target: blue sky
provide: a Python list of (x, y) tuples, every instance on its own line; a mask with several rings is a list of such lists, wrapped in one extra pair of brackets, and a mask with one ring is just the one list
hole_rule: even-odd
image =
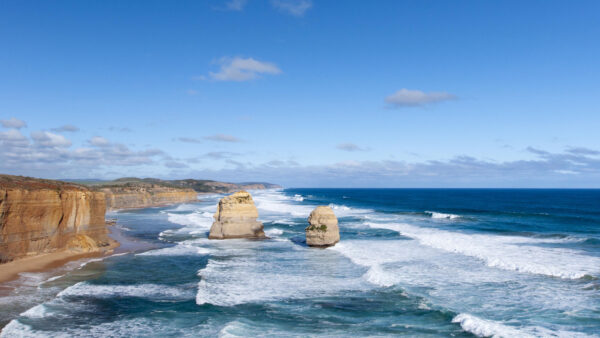
[(595, 1), (433, 1), (218, 0), (212, 1), (1, 1), (0, 14), (0, 172), (50, 178), (110, 178), (129, 176), (173, 178), (203, 178), (232, 181), (270, 181), (288, 186), (331, 187), (600, 187), (600, 19), (600, 4)]

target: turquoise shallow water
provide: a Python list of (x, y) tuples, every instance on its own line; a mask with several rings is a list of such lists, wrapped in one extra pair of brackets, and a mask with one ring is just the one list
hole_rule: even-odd
[[(122, 234), (146, 245), (137, 251), (100, 260), (77, 262), (52, 274), (31, 274), (23, 276), (26, 285), (0, 300), (5, 326), (0, 336), (112, 336), (116, 337), (215, 336), (386, 336), (401, 335), (425, 337), (514, 336), (599, 336), (600, 322), (600, 190), (459, 190), (411, 189), (292, 189), (252, 192), (270, 241), (237, 240), (209, 241), (206, 237), (219, 196), (201, 196), (201, 203), (115, 213)], [(340, 221), (341, 243), (329, 249), (310, 249), (303, 243), (307, 216), (316, 205), (331, 205)]]

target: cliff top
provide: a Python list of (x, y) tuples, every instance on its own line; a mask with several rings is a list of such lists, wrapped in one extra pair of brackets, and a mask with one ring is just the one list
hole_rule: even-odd
[(165, 180), (153, 178), (143, 178), (127, 177), (109, 181), (76, 181), (92, 188), (111, 188), (126, 187), (130, 188), (143, 187), (165, 187), (183, 189), (192, 189), (197, 192), (206, 193), (227, 193), (240, 190), (249, 189), (257, 189), (280, 188), (280, 186), (274, 184), (257, 182), (255, 183), (231, 183), (208, 180), (187, 179), (177, 180)]
[(130, 177), (122, 178), (110, 181), (94, 180), (67, 180), (61, 181), (0, 174), (0, 188), (42, 189), (54, 189), (65, 190), (69, 189), (84, 190), (98, 190), (104, 188), (151, 188), (162, 187), (180, 189), (192, 189), (200, 193), (228, 193), (242, 190), (280, 188), (280, 186), (273, 184), (260, 182), (244, 183), (231, 183), (208, 180), (187, 179), (179, 180), (165, 180), (153, 178), (140, 178)]
[(10, 188), (14, 189), (15, 188), (32, 190), (37, 189), (80, 190), (90, 190), (85, 186), (69, 182), (53, 180), (41, 179), (29, 177), (0, 174), (0, 187), (5, 189)]

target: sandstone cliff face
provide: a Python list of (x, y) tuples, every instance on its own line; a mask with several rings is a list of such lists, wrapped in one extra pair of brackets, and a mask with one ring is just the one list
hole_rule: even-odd
[(7, 262), (18, 258), (56, 251), (63, 249), (76, 249), (82, 251), (90, 251), (109, 244), (104, 216), (106, 207), (104, 194), (100, 192), (95, 192), (81, 186), (60, 182), (19, 177), (4, 175), (0, 175), (0, 263)]
[(138, 186), (124, 186), (101, 188), (100, 191), (104, 193), (106, 197), (106, 205), (109, 210), (136, 208), (141, 208), (166, 205), (171, 204), (188, 202), (197, 200), (197, 193), (191, 189), (183, 189), (167, 187), (155, 185), (140, 185)]
[(214, 217), (215, 221), (212, 225), (210, 230), (209, 239), (247, 238), (265, 238), (262, 223), (257, 221), (258, 213), (251, 196), (247, 191), (239, 191), (220, 200)]
[(332, 209), (327, 206), (317, 206), (311, 213), (308, 219), (309, 225), (305, 230), (306, 234), (306, 242), (308, 246), (325, 247), (335, 245), (340, 239), (338, 221)]

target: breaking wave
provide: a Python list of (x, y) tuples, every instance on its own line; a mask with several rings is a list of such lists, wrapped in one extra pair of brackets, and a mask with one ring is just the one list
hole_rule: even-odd
[(426, 214), (430, 215), (431, 218), (436, 219), (456, 219), (461, 217), (461, 216), (453, 214), (444, 213), (431, 211), (425, 211)]

